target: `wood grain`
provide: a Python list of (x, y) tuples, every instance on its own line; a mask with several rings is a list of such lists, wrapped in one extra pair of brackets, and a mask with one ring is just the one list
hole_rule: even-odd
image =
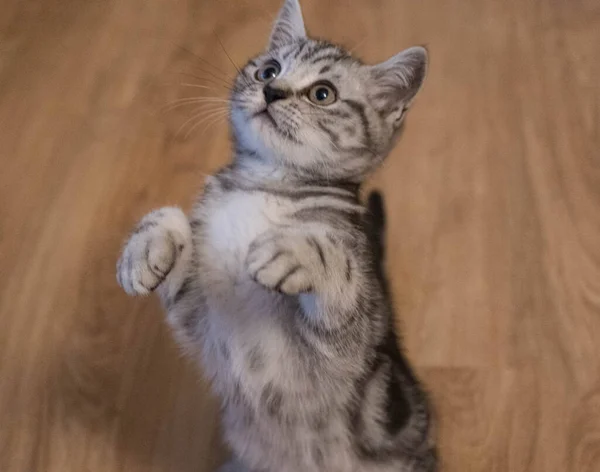
[[(428, 44), (432, 60), (428, 82), (408, 121), (402, 141), (372, 183), (385, 191), (389, 215), (389, 269), (409, 355), (426, 381), (438, 411), (442, 456), (446, 471), (589, 472), (600, 470), (600, 3), (596, 0), (550, 1), (408, 0), (302, 1), (310, 31), (348, 45), (368, 61), (379, 61), (412, 44)], [(210, 471), (222, 460), (217, 405), (197, 369), (179, 355), (154, 299), (130, 300), (115, 286), (114, 265), (122, 240), (135, 221), (151, 208), (173, 203), (188, 207), (206, 175), (227, 161), (229, 148), (225, 123), (179, 130), (198, 108), (186, 105), (164, 113), (164, 106), (178, 98), (227, 93), (215, 76), (235, 73), (218, 41), (239, 64), (263, 46), (278, 0), (106, 0), (3, 0), (0, 30), (0, 470), (4, 472)], [(197, 89), (180, 83), (204, 84), (217, 90)]]

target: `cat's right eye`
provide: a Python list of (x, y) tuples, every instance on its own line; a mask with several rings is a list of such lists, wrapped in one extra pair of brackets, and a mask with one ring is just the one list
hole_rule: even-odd
[(280, 74), (281, 68), (278, 62), (273, 60), (268, 62), (258, 69), (255, 74), (255, 78), (259, 81), (264, 82), (268, 82), (272, 80)]

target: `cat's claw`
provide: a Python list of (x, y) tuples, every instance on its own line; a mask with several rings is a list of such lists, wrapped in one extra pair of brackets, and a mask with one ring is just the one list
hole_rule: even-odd
[(164, 281), (175, 265), (179, 256), (191, 238), (188, 220), (185, 215), (180, 209), (168, 207), (152, 212), (144, 217), (140, 222), (125, 245), (121, 256), (117, 264), (117, 280), (120, 286), (130, 295), (145, 295), (153, 291)]

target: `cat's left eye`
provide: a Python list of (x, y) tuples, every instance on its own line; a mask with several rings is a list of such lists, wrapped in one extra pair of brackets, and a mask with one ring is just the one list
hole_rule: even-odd
[(268, 82), (272, 80), (278, 76), (281, 71), (281, 67), (277, 61), (269, 61), (257, 70), (255, 74), (256, 79), (262, 82)]
[(315, 84), (309, 91), (308, 96), (309, 100), (315, 104), (323, 106), (329, 105), (335, 102), (337, 98), (337, 94), (333, 86), (324, 83)]

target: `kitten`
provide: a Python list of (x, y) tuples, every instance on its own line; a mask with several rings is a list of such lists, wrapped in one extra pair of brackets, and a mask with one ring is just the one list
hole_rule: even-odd
[(119, 284), (132, 295), (158, 291), (168, 314), (167, 318), (179, 343), (203, 365), (223, 403), (224, 434), (236, 458), (221, 471), (250, 472), (332, 472), (437, 471), (427, 398), (397, 345), (391, 302), (382, 268), (383, 206), (378, 194), (370, 198), (370, 212), (359, 203), (358, 186), (381, 163), (393, 145), (403, 119), (426, 75), (427, 53), (422, 47), (411, 48), (376, 66), (365, 65), (337, 45), (307, 38), (298, 0), (287, 0), (276, 20), (266, 52), (249, 61), (237, 77), (231, 97), (231, 121), (235, 151), (233, 163), (209, 179), (189, 218), (178, 208), (159, 208), (143, 218), (126, 244), (117, 268)]

